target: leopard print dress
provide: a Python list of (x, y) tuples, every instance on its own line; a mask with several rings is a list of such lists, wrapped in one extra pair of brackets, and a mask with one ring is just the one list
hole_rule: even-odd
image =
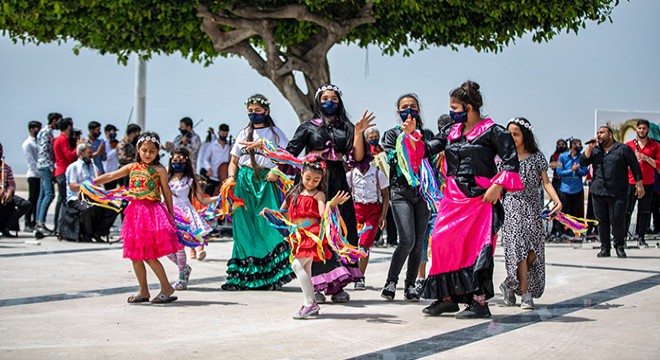
[(519, 173), (524, 186), (524, 190), (505, 194), (503, 201), (505, 212), (504, 223), (501, 230), (504, 249), (507, 276), (505, 280), (506, 285), (518, 295), (522, 295), (517, 273), (517, 263), (527, 258), (528, 253), (532, 252), (536, 255), (536, 259), (528, 270), (528, 290), (535, 299), (543, 295), (545, 284), (545, 258), (544, 243), (545, 233), (541, 216), (542, 209), (541, 178), (541, 173), (547, 171), (548, 163), (542, 152), (537, 152), (520, 161), (520, 168)]

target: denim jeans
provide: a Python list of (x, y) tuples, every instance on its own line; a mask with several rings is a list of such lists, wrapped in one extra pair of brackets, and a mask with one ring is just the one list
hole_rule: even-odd
[(422, 255), (423, 241), (427, 234), (426, 230), (430, 216), (430, 211), (427, 207), (426, 201), (419, 193), (417, 189), (408, 188), (404, 189), (393, 189), (391, 201), (391, 205), (399, 239), (399, 243), (393, 254), (388, 273), (387, 281), (397, 283), (401, 270), (407, 259), (407, 269), (405, 281), (405, 287), (414, 286), (418, 272)]
[(39, 224), (45, 224), (46, 217), (48, 209), (51, 203), (54, 198), (54, 193), (53, 176), (52, 171), (48, 168), (39, 168), (38, 170), (40, 177), (40, 191), (36, 209), (37, 215), (36, 222)]

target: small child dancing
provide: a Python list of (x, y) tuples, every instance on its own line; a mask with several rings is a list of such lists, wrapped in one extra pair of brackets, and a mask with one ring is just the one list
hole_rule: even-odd
[[(212, 230), (208, 222), (202, 218), (195, 208), (192, 203), (193, 197), (203, 205), (207, 205), (216, 201), (218, 197), (204, 197), (200, 187), (196, 179), (193, 166), (190, 157), (190, 153), (188, 149), (180, 147), (173, 152), (170, 160), (168, 169), (169, 179), (168, 183), (173, 195), (173, 205), (176, 210), (187, 218), (190, 222), (190, 227), (189, 232), (195, 234), (195, 238), (186, 240), (180, 239), (183, 245), (187, 245), (193, 247), (202, 245), (208, 237)], [(179, 272), (179, 280), (172, 286), (177, 290), (186, 290), (192, 269), (187, 263), (186, 253), (184, 247), (182, 249), (173, 254), (169, 254), (168, 258), (178, 266)]]
[[(300, 310), (293, 315), (293, 319), (304, 319), (317, 314), (320, 309), (314, 298), (314, 286), (312, 282), (311, 268), (313, 262), (324, 261), (332, 258), (333, 254), (328, 247), (327, 240), (322, 240), (320, 224), (321, 215), (325, 210), (326, 203), (325, 192), (325, 162), (318, 156), (308, 156), (303, 163), (301, 177), (301, 181), (289, 190), (280, 210), (288, 210), (288, 220), (298, 227), (296, 236), (292, 235), (289, 239), (296, 238), (295, 241), (291, 241), (293, 261), (292, 266), (303, 292), (304, 302)], [(350, 199), (350, 195), (346, 192), (341, 191), (326, 205), (333, 208)], [(263, 210), (262, 215), (268, 212), (268, 208)]]
[(161, 288), (159, 294), (150, 301), (155, 304), (170, 303), (178, 299), (174, 294), (175, 290), (170, 284), (164, 269), (158, 258), (175, 253), (183, 248), (179, 242), (175, 225), (171, 191), (168, 184), (168, 176), (166, 170), (160, 163), (160, 157), (158, 153), (160, 146), (160, 140), (158, 134), (151, 132), (146, 132), (139, 137), (136, 147), (136, 161), (113, 172), (102, 175), (93, 180), (93, 185), (100, 185), (129, 175), (129, 184), (128, 191), (130, 202), (124, 210), (124, 216), (120, 236), (123, 241), (123, 257), (131, 260), (140, 289), (139, 293), (129, 297), (127, 301), (131, 304), (148, 302), (150, 297), (147, 280), (145, 261), (159, 280)]

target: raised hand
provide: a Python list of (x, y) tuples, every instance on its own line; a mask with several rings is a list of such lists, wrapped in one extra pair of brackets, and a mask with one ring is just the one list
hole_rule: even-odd
[(365, 109), (360, 119), (356, 122), (355, 127), (355, 132), (356, 134), (360, 134), (361, 137), (365, 130), (376, 125), (375, 123), (371, 124), (375, 119), (373, 112), (368, 112), (368, 109)]

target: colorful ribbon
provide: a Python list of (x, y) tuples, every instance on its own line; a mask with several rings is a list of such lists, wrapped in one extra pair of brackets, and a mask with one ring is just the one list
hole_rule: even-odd
[(298, 169), (302, 169), (302, 160), (283, 149), (272, 142), (264, 138), (260, 140), (263, 144), (262, 151), (273, 163), (292, 166)]
[(91, 205), (98, 206), (118, 212), (119, 212), (126, 206), (126, 202), (131, 200), (133, 197), (124, 186), (111, 190), (105, 190), (104, 188), (97, 186), (91, 180), (82, 181), (80, 188), (80, 195), (82, 200)]
[(554, 216), (550, 217), (551, 210), (546, 209), (542, 211), (541, 216), (544, 219), (549, 219), (556, 220), (565, 226), (573, 231), (575, 235), (579, 235), (585, 233), (588, 229), (590, 222), (597, 226), (599, 222), (595, 220), (580, 218), (560, 212)]
[(298, 244), (302, 241), (302, 233), (313, 240), (317, 245), (317, 255), (325, 263), (325, 252), (322, 240), (319, 236), (319, 234), (315, 234), (305, 229), (310, 225), (308, 221), (301, 224), (296, 224), (288, 220), (285, 214), (288, 211), (284, 210), (278, 211), (264, 208), (262, 214), (268, 221), (270, 226), (271, 226), (280, 232), (285, 237), (289, 244), (296, 252), (292, 251), (290, 258), (291, 263), (293, 261), (299, 247), (295, 245)]
[[(397, 162), (402, 174), (412, 188), (419, 187), (419, 192), (426, 201), (428, 206), (437, 208), (442, 197), (441, 192), (435, 177), (435, 172), (426, 158), (423, 158), (424, 154), (423, 142), (420, 141), (422, 134), (417, 131), (410, 135), (402, 132), (396, 140), (396, 152)], [(412, 143), (418, 141), (420, 142), (413, 148)]]
[(201, 235), (203, 229), (198, 229), (192, 233), (191, 228), (191, 220), (185, 214), (175, 207), (174, 210), (174, 219), (177, 231), (177, 235), (179, 242), (189, 247), (196, 247), (208, 245), (206, 241)]
[(324, 212), (321, 218), (321, 240), (327, 240), (328, 245), (340, 258), (345, 264), (357, 262), (359, 259), (367, 256), (368, 252), (361, 248), (351, 245), (346, 238), (347, 230), (344, 222), (337, 207), (331, 208), (328, 201), (325, 207)]

